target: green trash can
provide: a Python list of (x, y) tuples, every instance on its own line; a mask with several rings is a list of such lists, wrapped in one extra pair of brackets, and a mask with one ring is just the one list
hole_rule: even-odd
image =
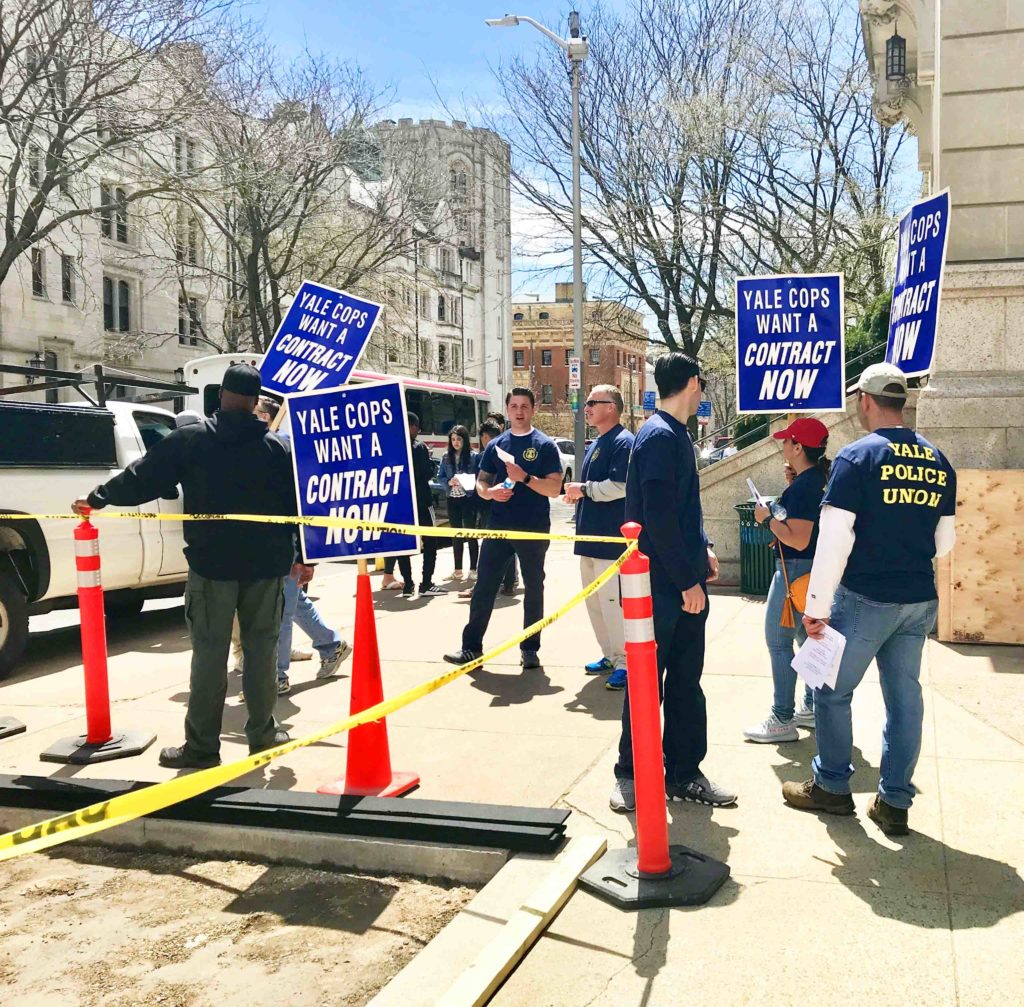
[(770, 531), (757, 523), (754, 518), (755, 501), (752, 500), (735, 506), (739, 516), (740, 563), (741, 571), (741, 592), (747, 594), (765, 596), (768, 592), (775, 568), (776, 553), (772, 546), (774, 537)]

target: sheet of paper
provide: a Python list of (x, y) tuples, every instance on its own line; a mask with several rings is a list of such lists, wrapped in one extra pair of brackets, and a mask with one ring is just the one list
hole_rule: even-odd
[(495, 451), (498, 456), (506, 465), (510, 463), (515, 463), (515, 459), (513, 455), (499, 447), (496, 446)]
[(766, 506), (764, 499), (751, 479), (747, 477), (746, 481), (751, 494), (759, 505)]
[(808, 638), (792, 660), (792, 667), (803, 680), (814, 689), (819, 689), (825, 685), (835, 688), (839, 667), (847, 639), (840, 633), (826, 624), (822, 639), (818, 640)]
[(471, 473), (458, 473), (456, 477), (462, 488), (468, 492), (474, 490), (476, 483), (476, 476)]

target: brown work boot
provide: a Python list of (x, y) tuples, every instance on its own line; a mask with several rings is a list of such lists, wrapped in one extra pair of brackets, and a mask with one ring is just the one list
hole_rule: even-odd
[(909, 834), (907, 809), (897, 808), (885, 802), (877, 793), (869, 805), (867, 811), (868, 817), (872, 819), (887, 836), (904, 836)]
[(790, 805), (801, 810), (820, 811), (837, 815), (851, 815), (855, 813), (855, 806), (852, 796), (848, 794), (842, 795), (833, 794), (821, 788), (812, 779), (800, 783), (790, 782), (784, 783), (782, 789), (784, 800)]

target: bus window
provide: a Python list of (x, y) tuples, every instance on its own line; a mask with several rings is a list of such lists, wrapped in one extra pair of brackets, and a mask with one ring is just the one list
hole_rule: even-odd
[(455, 397), (451, 393), (431, 392), (430, 396), (433, 416), (433, 428), (428, 432), (438, 436), (446, 436), (456, 423)]
[(479, 418), (479, 423), (481, 424), (485, 421), (486, 417), (490, 411), (490, 403), (486, 401), (478, 401), (476, 406)]
[(219, 408), (219, 400), (220, 384), (207, 384), (203, 391), (203, 411), (206, 416), (212, 416)]
[(455, 418), (455, 423), (466, 427), (471, 437), (477, 436), (476, 411), (474, 405), (474, 400), (465, 396), (456, 396), (454, 400)]
[(420, 429), (423, 434), (430, 434), (434, 432), (434, 419), (430, 393), (421, 389), (407, 387), (405, 392), (408, 411), (415, 413), (420, 417)]

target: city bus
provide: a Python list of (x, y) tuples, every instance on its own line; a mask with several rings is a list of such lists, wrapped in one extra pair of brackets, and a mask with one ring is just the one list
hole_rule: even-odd
[[(447, 448), (447, 435), (454, 425), (463, 425), (468, 429), (475, 448), (480, 424), (490, 409), (490, 396), (485, 390), (461, 384), (433, 381), (399, 375), (387, 375), (357, 369), (350, 377), (349, 384), (398, 378), (403, 382), (407, 408), (419, 416), (421, 423), (420, 440), (426, 444), (436, 462)], [(184, 408), (193, 409), (207, 416), (217, 410), (220, 381), (226, 369), (234, 363), (248, 363), (258, 368), (261, 358), (258, 354), (237, 353), (212, 355), (191, 360), (184, 366), (184, 383), (197, 388), (199, 394), (185, 398)]]

